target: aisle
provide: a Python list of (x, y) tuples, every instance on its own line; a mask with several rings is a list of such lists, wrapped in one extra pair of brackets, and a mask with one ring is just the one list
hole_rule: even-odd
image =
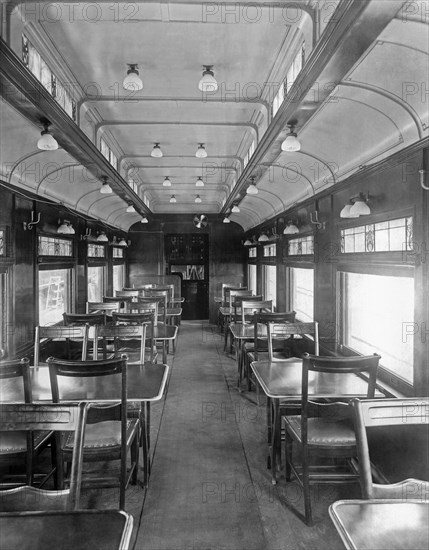
[(231, 413), (233, 406), (221, 364), (225, 359), (222, 348), (223, 344), (215, 328), (200, 322), (183, 322), (175, 357), (157, 443), (149, 488), (145, 500), (143, 514), (135, 545), (135, 550), (262, 550), (266, 546), (258, 504), (252, 494), (253, 486), (235, 417)]

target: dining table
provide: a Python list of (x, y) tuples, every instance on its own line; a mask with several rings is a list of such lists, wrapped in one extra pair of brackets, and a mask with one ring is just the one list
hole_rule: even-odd
[[(150, 474), (151, 465), (150, 458), (150, 405), (163, 397), (168, 377), (169, 367), (165, 364), (147, 362), (143, 364), (127, 364), (127, 402), (140, 402), (141, 406), (140, 416), (143, 436), (142, 447), (144, 476), (143, 485), (147, 484)], [(59, 377), (59, 390), (62, 401), (73, 402), (95, 402), (108, 403), (121, 401), (121, 374), (105, 377), (86, 377), (82, 378), (66, 377)], [(52, 402), (51, 384), (48, 366), (44, 364), (36, 367), (30, 366), (30, 373), (33, 402)], [(22, 381), (18, 378), (8, 378), (0, 381), (0, 403), (18, 403), (23, 401)]]
[(124, 511), (114, 510), (80, 510), (78, 511), (33, 511), (0, 513), (0, 550), (99, 550), (128, 550), (133, 527), (133, 517)]
[(415, 500), (373, 499), (375, 500), (340, 500), (330, 505), (329, 514), (347, 550), (427, 550), (429, 546), (429, 500)]
[[(250, 365), (257, 381), (267, 397), (267, 429), (268, 451), (268, 467), (271, 468), (272, 483), (277, 484), (277, 457), (281, 457), (281, 424), (280, 407), (282, 400), (299, 405), (301, 401), (302, 383), (302, 359), (295, 357), (274, 361), (264, 360), (251, 362)], [(338, 375), (330, 373), (309, 372), (308, 388), (309, 396), (314, 398), (333, 399), (340, 399), (367, 398), (368, 382), (364, 378), (352, 373)], [(375, 398), (384, 396), (376, 390)]]

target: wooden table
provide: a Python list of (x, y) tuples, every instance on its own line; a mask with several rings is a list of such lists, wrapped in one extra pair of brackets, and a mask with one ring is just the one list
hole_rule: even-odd
[(352, 550), (427, 550), (429, 546), (429, 502), (392, 500), (343, 500), (336, 502), (329, 507), (329, 514), (346, 548)]
[(83, 511), (63, 512), (59, 511), (45, 512), (32, 512), (0, 513), (0, 550), (128, 550), (133, 526), (133, 519), (131, 515), (123, 511), (109, 510), (85, 510)]
[[(141, 417), (143, 432), (143, 439), (142, 446), (144, 465), (144, 483), (146, 484), (150, 474), (150, 403), (160, 400), (163, 396), (168, 376), (169, 368), (166, 364), (154, 364), (149, 362), (144, 364), (130, 364), (127, 368), (127, 401), (137, 401), (141, 403)], [(121, 401), (121, 374), (113, 376), (103, 377), (88, 377), (82, 378), (62, 377), (58, 378), (61, 401), (116, 402)], [(30, 368), (31, 383), (34, 402), (52, 402), (51, 386), (48, 367), (44, 365)], [(0, 402), (23, 402), (22, 382), (19, 378), (0, 380)]]
[[(252, 371), (267, 397), (267, 419), (269, 454), (269, 464), (272, 474), (272, 483), (276, 484), (277, 462), (277, 457), (281, 452), (281, 429), (280, 402), (284, 400), (300, 403), (302, 387), (302, 360), (297, 358), (291, 358), (286, 360), (276, 362), (264, 361), (255, 361), (251, 363)], [(367, 381), (354, 374), (338, 374), (309, 372), (309, 396), (316, 398), (331, 398), (336, 399), (341, 398), (350, 399), (354, 397), (366, 398), (368, 386)]]

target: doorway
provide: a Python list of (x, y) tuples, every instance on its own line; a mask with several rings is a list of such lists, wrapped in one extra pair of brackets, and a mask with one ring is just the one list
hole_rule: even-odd
[(208, 234), (189, 233), (191, 234), (169, 234), (165, 235), (166, 263), (168, 267), (168, 273), (172, 275), (179, 275), (181, 279), (181, 294), (185, 299), (182, 305), (182, 320), (191, 320), (208, 319), (209, 315), (209, 239)]

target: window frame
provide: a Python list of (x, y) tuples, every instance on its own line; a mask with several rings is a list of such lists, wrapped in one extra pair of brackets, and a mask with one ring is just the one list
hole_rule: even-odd
[[(67, 308), (72, 314), (75, 310), (75, 308), (77, 289), (77, 278), (76, 261), (59, 261), (56, 256), (56, 261), (52, 260), (53, 261), (45, 260), (38, 263), (36, 271), (36, 283), (37, 293), (35, 293), (35, 308), (37, 324), (40, 325), (39, 297), (40, 293), (40, 279), (39, 275), (40, 271), (66, 270), (70, 270), (70, 276), (71, 288), (68, 297), (69, 303)], [(55, 323), (56, 324), (62, 324), (62, 319)], [(47, 257), (51, 259), (55, 257)], [(43, 258), (47, 258), (45, 255)]]
[[(288, 264), (284, 266), (286, 270), (284, 270), (286, 281), (286, 303), (287, 311), (292, 311), (294, 306), (292, 302), (293, 294), (293, 278), (291, 270), (294, 269), (305, 269), (312, 270), (313, 276), (313, 319), (314, 321), (315, 303), (315, 294), (314, 290), (315, 278), (315, 266), (314, 262), (288, 262)], [(307, 322), (309, 320), (303, 320), (298, 317), (296, 321)]]
[[(345, 304), (344, 301), (344, 280), (343, 273), (353, 273), (367, 275), (371, 275), (413, 278), (414, 282), (414, 289), (416, 292), (416, 275), (414, 265), (399, 265), (385, 262), (371, 265), (363, 265), (362, 262), (342, 261), (337, 265), (336, 280), (337, 295), (336, 312), (336, 321), (339, 352), (343, 355), (348, 356), (363, 355), (359, 352), (343, 344), (345, 340), (346, 320), (344, 313)], [(413, 367), (413, 380), (411, 383), (400, 376), (383, 365), (379, 365), (377, 377), (380, 382), (388, 389), (392, 388), (394, 394), (398, 393), (407, 396), (413, 396), (416, 377), (416, 339), (414, 340)], [(377, 253), (369, 253), (373, 255)], [(396, 254), (396, 252), (390, 254)]]

